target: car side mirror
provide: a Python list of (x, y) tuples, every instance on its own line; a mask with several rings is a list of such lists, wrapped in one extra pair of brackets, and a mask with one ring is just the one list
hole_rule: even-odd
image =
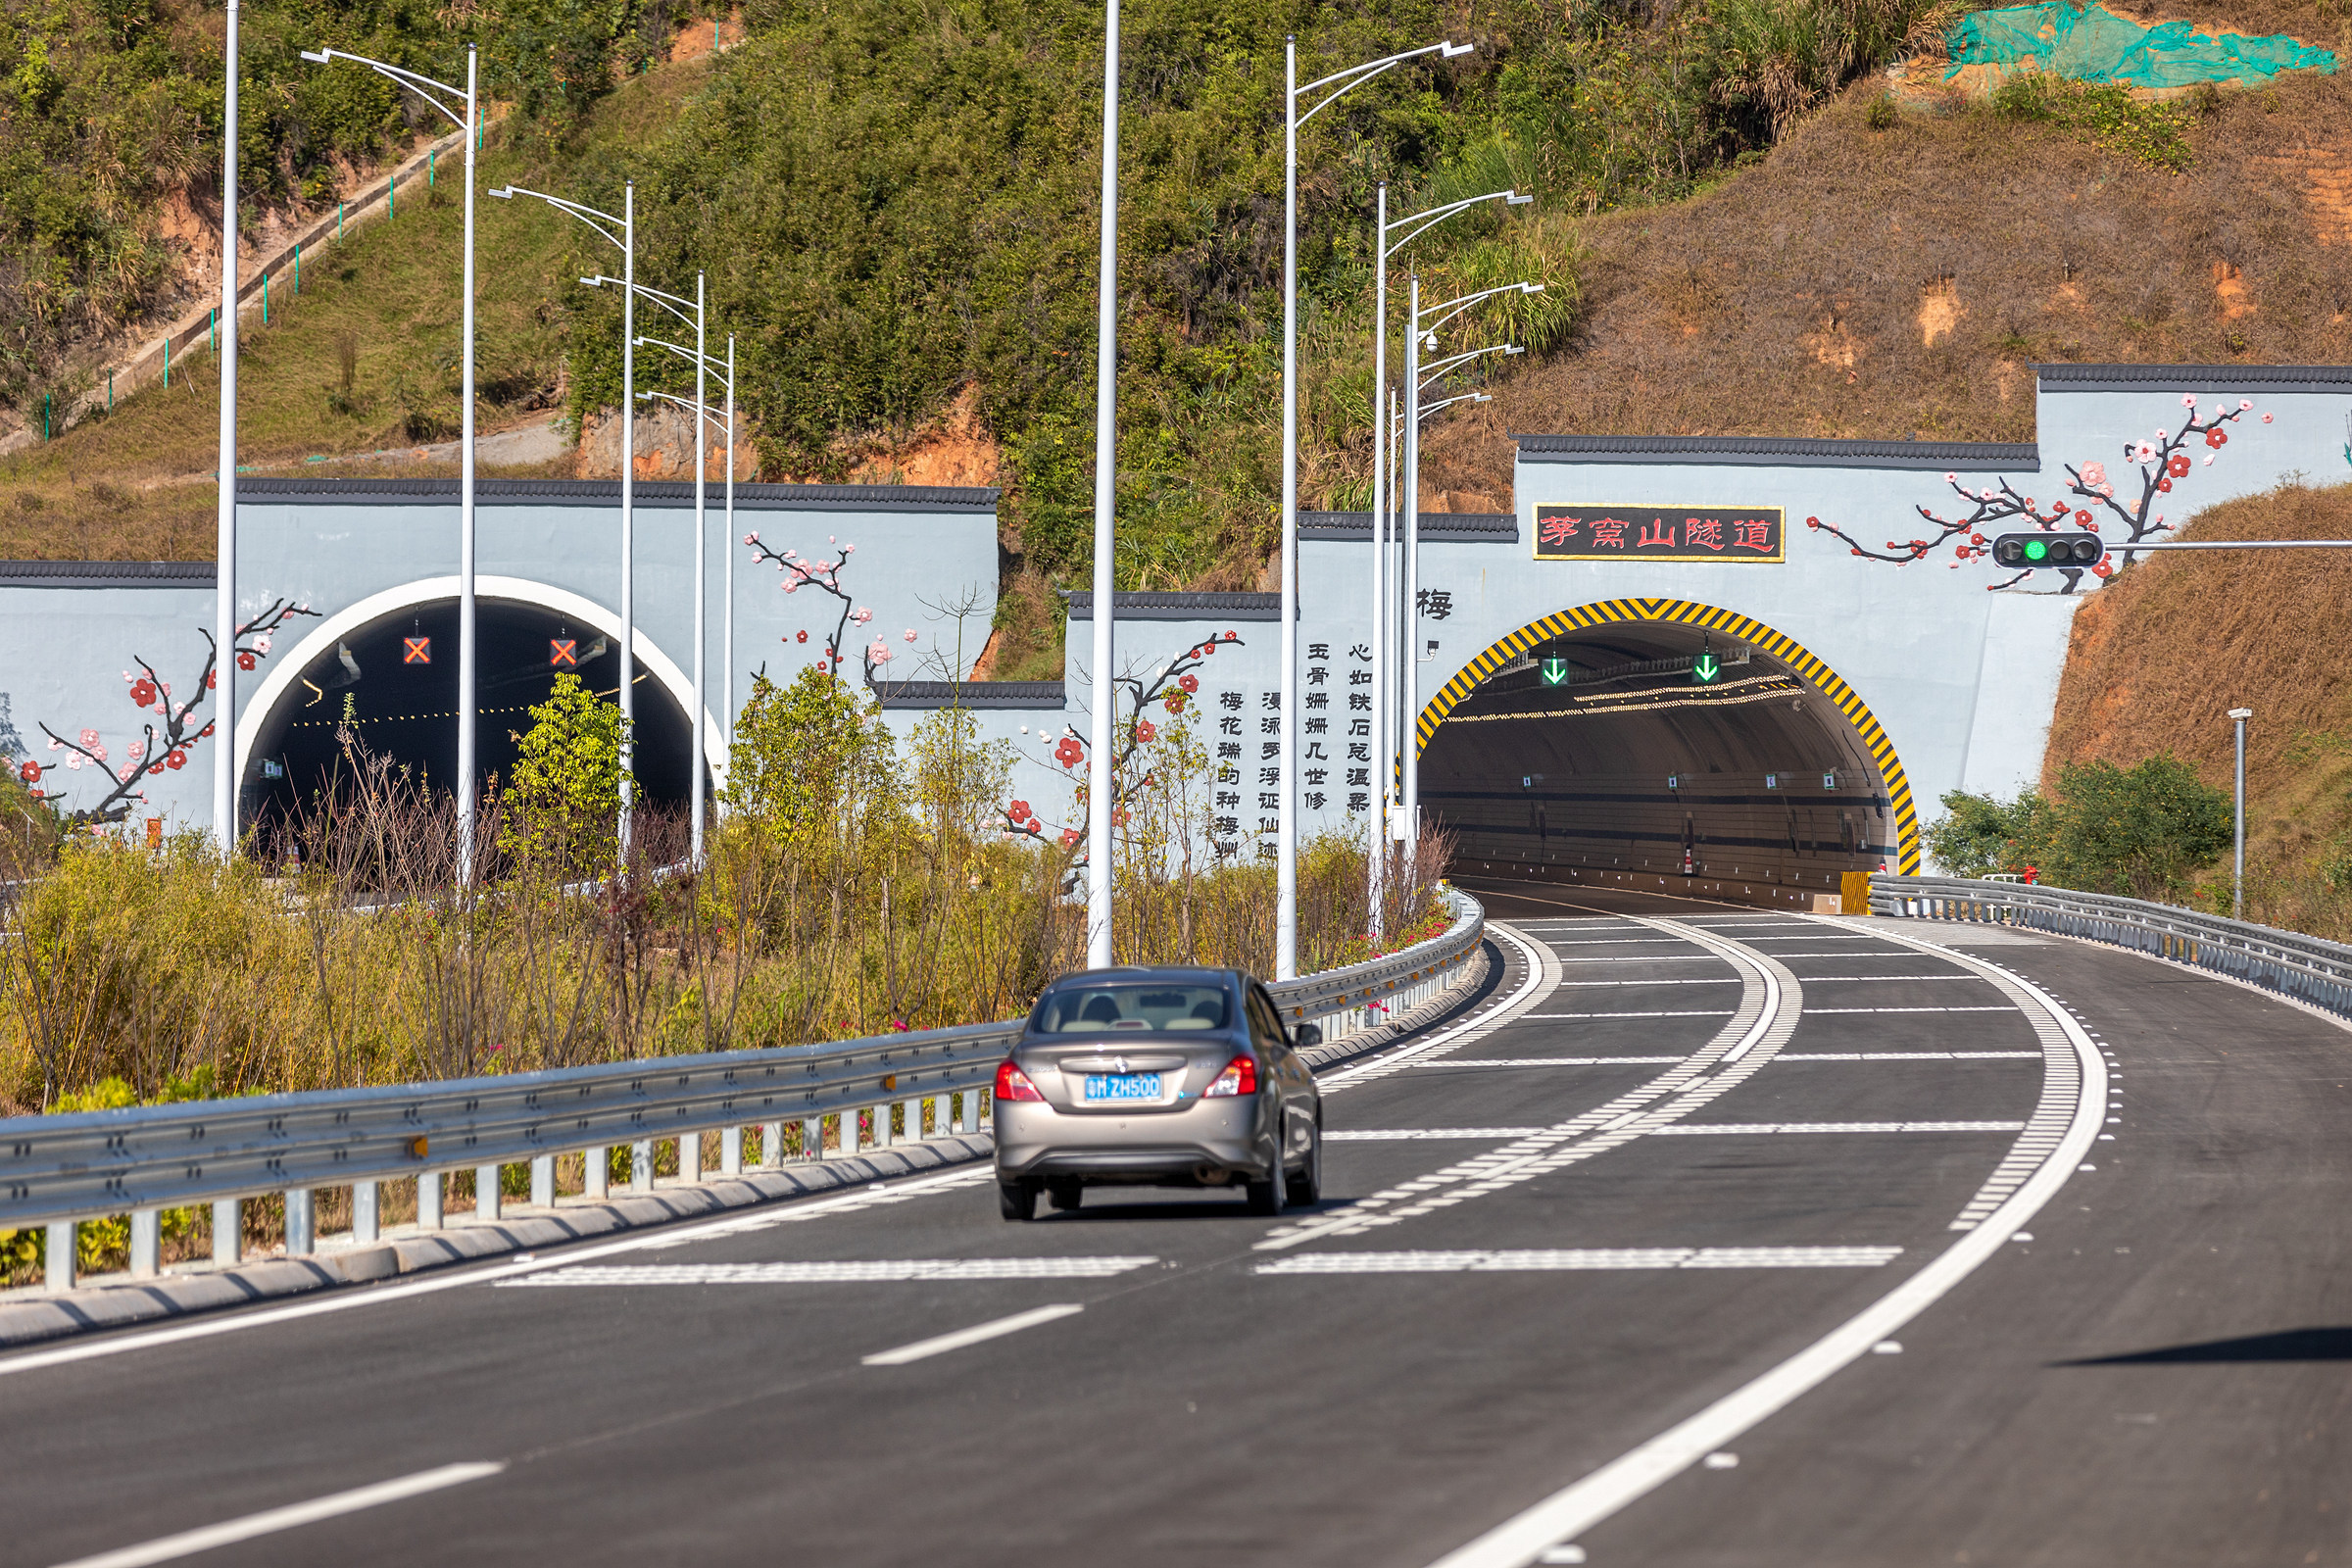
[(1310, 1022), (1298, 1025), (1293, 1035), (1293, 1044), (1296, 1049), (1304, 1049), (1319, 1046), (1323, 1043), (1323, 1035), (1319, 1025)]

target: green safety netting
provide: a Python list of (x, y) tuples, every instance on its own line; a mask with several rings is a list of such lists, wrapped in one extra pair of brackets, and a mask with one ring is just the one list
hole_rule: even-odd
[(2333, 72), (2336, 58), (2330, 51), (2306, 46), (2287, 36), (2212, 35), (2196, 32), (2186, 22), (2171, 22), (2149, 29), (2095, 5), (2081, 9), (2065, 0), (1976, 12), (1959, 21), (1949, 37), (1953, 76), (1965, 66), (2029, 64), (2064, 76), (2091, 82), (2119, 82), (2141, 88), (2170, 88), (2235, 78), (2263, 82), (2287, 70)]

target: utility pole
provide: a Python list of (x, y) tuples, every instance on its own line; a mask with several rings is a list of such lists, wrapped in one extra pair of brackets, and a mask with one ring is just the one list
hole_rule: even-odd
[(2246, 725), (2253, 712), (2249, 708), (2230, 709), (2228, 715), (2234, 721), (2235, 745), (2233, 917), (2243, 919), (2243, 885), (2245, 862)]
[(235, 479), (237, 436), (236, 370), (238, 255), (237, 248), (239, 0), (225, 0), (225, 78), (221, 249), (221, 307), (224, 351), (220, 355), (219, 494), (215, 668), (217, 748), (214, 758), (214, 825), (224, 860), (237, 847), (235, 744), (236, 626), (235, 567), (236, 556)]
[(1113, 880), (1112, 760), (1117, 690), (1113, 680), (1115, 575), (1116, 382), (1117, 277), (1116, 272), (1118, 82), (1118, 0), (1106, 0), (1099, 302), (1092, 656), (1088, 819), (1088, 967), (1101, 968), (1113, 964)]

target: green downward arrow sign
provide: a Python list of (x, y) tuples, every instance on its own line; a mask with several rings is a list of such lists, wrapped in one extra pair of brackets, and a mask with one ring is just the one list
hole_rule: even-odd
[(1718, 659), (1710, 652), (1705, 652), (1695, 658), (1691, 670), (1693, 682), (1697, 684), (1712, 684), (1718, 679), (1722, 667)]
[(1560, 686), (1568, 683), (1570, 674), (1570, 664), (1563, 657), (1546, 657), (1541, 663), (1542, 678), (1546, 686)]

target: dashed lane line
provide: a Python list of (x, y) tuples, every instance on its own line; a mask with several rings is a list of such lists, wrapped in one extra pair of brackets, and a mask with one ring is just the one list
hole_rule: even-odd
[(504, 1462), (476, 1461), (456, 1463), (200, 1528), (58, 1564), (56, 1568), (136, 1568), (175, 1560), (320, 1521), (369, 1509), (499, 1474), (507, 1468)]
[(1678, 1123), (1649, 1129), (1652, 1136), (1803, 1134), (1970, 1133), (2022, 1131), (2028, 1123), (2014, 1120), (1959, 1121), (1715, 1124), (1711, 1123)]
[(805, 1284), (988, 1281), (1013, 1279), (1105, 1279), (1152, 1264), (1157, 1257), (1117, 1255), (943, 1259), (882, 1259), (636, 1265), (586, 1265), (558, 1268), (497, 1283), (499, 1288), (615, 1287), (748, 1284)]
[(1324, 1143), (1348, 1142), (1460, 1140), (1505, 1141), (1530, 1136), (1544, 1129), (1534, 1127), (1440, 1128), (1326, 1131), (1322, 1136)]
[(1519, 951), (1526, 972), (1509, 996), (1491, 1002), (1462, 1022), (1426, 1038), (1381, 1053), (1367, 1061), (1318, 1077), (1318, 1092), (1329, 1095), (1383, 1078), (1477, 1041), (1511, 1021), (1541, 1000), (1559, 984), (1560, 967), (1556, 956), (1500, 922), (1490, 921), (1488, 930)]
[(1307, 1252), (1256, 1265), (1252, 1273), (1278, 1276), (1478, 1272), (1839, 1267), (1880, 1267), (1899, 1256), (1904, 1249), (1893, 1246), (1795, 1246), (1788, 1247), (1697, 1248), (1680, 1247), (1644, 1248)]

